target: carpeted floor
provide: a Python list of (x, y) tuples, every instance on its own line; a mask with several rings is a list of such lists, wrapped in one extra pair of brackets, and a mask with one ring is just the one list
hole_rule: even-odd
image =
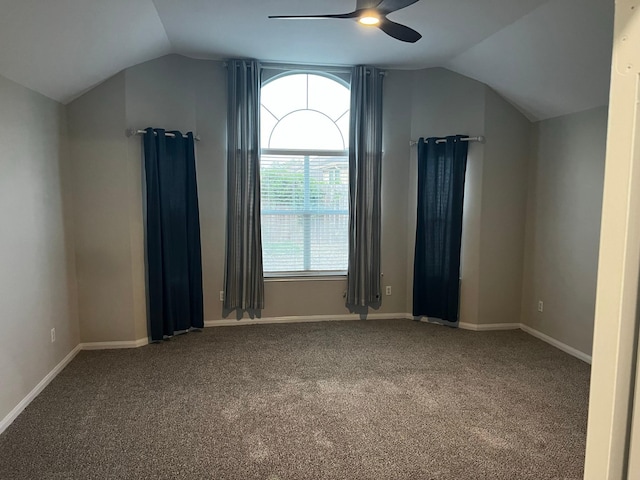
[(402, 320), (224, 327), (212, 328), (134, 350), (82, 352), (0, 437), (0, 479), (428, 479), (582, 479), (590, 366), (520, 331), (472, 332)]

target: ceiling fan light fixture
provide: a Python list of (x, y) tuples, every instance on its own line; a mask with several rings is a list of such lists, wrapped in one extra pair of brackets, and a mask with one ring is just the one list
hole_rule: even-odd
[(380, 17), (378, 13), (374, 11), (367, 11), (362, 14), (358, 19), (359, 23), (366, 26), (374, 26), (380, 24)]
[[(357, 0), (356, 6), (356, 10), (347, 13), (331, 14), (297, 15), (287, 15), (269, 16), (269, 18), (282, 19), (345, 19), (351, 21), (356, 21), (362, 25), (378, 29), (387, 35), (397, 40), (408, 43), (415, 43), (423, 37), (420, 33), (405, 25), (394, 22), (388, 19), (388, 15), (396, 11), (407, 7), (416, 3), (421, 0)], [(375, 3), (375, 8), (371, 5)]]

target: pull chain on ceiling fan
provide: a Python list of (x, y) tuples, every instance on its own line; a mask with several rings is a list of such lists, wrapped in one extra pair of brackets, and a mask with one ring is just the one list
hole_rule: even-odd
[(356, 19), (361, 24), (378, 28), (388, 35), (398, 40), (409, 43), (414, 43), (422, 38), (421, 34), (407, 26), (392, 21), (387, 18), (387, 15), (398, 10), (402, 9), (415, 3), (420, 0), (385, 0), (379, 1), (359, 0), (356, 6), (356, 10), (350, 13), (338, 14), (312, 15), (280, 16), (269, 16), (270, 19)]

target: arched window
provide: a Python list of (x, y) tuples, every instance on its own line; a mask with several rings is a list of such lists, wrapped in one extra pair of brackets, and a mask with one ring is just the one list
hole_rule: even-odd
[(331, 273), (346, 273), (348, 257), (348, 162), (350, 90), (344, 82), (327, 74), (315, 73), (289, 73), (278, 76), (263, 84), (261, 94), (261, 204), (264, 271), (268, 275)]

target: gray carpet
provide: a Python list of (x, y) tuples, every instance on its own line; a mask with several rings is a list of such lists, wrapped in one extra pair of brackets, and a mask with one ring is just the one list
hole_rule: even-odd
[(170, 341), (133, 350), (82, 352), (0, 437), (0, 479), (396, 479), (582, 479), (590, 366), (520, 331), (478, 333), (402, 320), (250, 326), (215, 328), (178, 337)]

